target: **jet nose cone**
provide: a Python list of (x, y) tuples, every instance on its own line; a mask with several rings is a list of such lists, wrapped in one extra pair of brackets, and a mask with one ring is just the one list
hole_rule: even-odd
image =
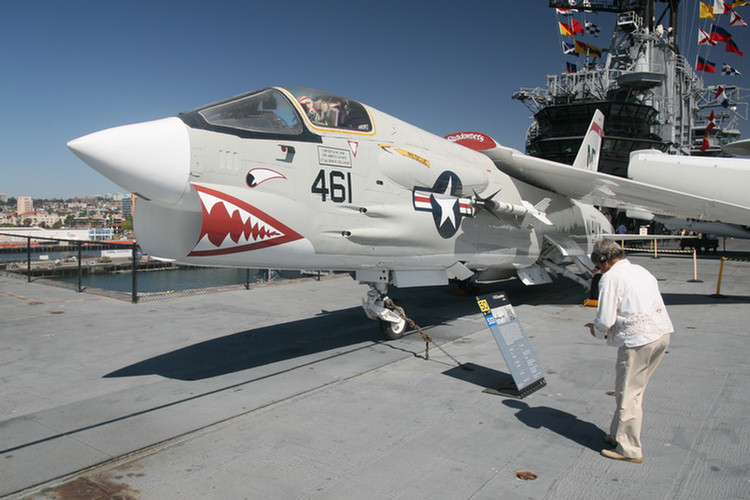
[(185, 192), (189, 190), (188, 180), (190, 165), (190, 146), (186, 125), (178, 118), (173, 117), (164, 119), (113, 128), (87, 135), (71, 141), (67, 144), (70, 150), (91, 167), (124, 189), (158, 204), (168, 206), (177, 203)]

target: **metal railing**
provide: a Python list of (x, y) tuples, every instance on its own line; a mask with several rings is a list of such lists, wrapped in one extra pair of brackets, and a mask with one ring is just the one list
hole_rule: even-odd
[(321, 276), (316, 272), (306, 273), (302, 271), (286, 272), (264, 269), (213, 268), (185, 266), (153, 259), (142, 253), (136, 241), (92, 241), (35, 236), (0, 232), (10, 243), (0, 246), (0, 271), (34, 281), (73, 289), (80, 293), (89, 293), (138, 303), (143, 300), (155, 300), (173, 297), (252, 287), (274, 281), (307, 276)]

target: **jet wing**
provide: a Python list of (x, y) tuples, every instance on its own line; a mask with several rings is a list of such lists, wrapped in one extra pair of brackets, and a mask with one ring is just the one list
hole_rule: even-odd
[[(703, 190), (703, 196), (639, 181), (617, 177), (597, 171), (603, 134), (604, 114), (596, 110), (572, 166), (526, 155), (515, 149), (502, 146), (485, 134), (477, 132), (463, 132), (446, 136), (446, 139), (487, 155), (494, 163), (497, 168), (512, 177), (541, 188), (590, 204), (618, 209), (628, 212), (629, 216), (642, 219), (651, 219), (655, 213), (659, 214), (745, 225), (750, 222), (750, 203), (741, 198), (729, 197), (718, 199), (714, 193), (722, 193), (722, 190)], [(725, 182), (727, 173), (741, 185), (745, 181), (733, 169), (723, 171)], [(716, 176), (710, 176), (711, 181), (715, 182)], [(671, 179), (667, 176), (665, 183)]]
[(529, 156), (511, 148), (499, 146), (495, 148), (481, 151), (489, 156), (500, 170), (513, 177), (537, 186), (578, 200), (596, 205), (634, 211), (641, 211), (737, 224), (747, 224), (750, 220), (750, 207), (694, 195), (603, 173), (579, 169), (563, 164)]
[(476, 132), (462, 132), (447, 138), (476, 150), (488, 156), (498, 169), (512, 177), (541, 188), (591, 204), (628, 211), (635, 217), (649, 219), (654, 213), (744, 225), (750, 221), (750, 205), (741, 205), (711, 198), (699, 196), (624, 178), (526, 155), (515, 149), (502, 146), (484, 134)]

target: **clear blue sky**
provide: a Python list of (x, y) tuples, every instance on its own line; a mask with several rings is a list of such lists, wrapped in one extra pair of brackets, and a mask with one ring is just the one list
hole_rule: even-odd
[[(123, 191), (79, 161), (66, 147), (68, 140), (106, 128), (168, 116), (242, 92), (273, 85), (312, 87), (337, 93), (363, 102), (441, 136), (459, 130), (477, 130), (487, 133), (503, 144), (523, 150), (526, 130), (532, 121), (528, 108), (510, 98), (515, 88), (545, 86), (547, 75), (562, 72), (567, 58), (562, 55), (556, 16), (546, 0), (375, 1), (125, 0), (0, 0), (0, 194), (41, 198), (82, 196)], [(750, 52), (743, 58), (714, 47), (708, 59), (728, 62), (744, 74), (726, 81), (748, 87)], [(588, 17), (601, 26), (603, 37), (582, 39), (605, 49), (613, 21), (609, 14)], [(681, 47), (694, 61), (697, 25), (690, 19), (682, 27), (690, 31)], [(735, 42), (743, 50), (750, 50), (750, 27), (732, 27)], [(697, 12), (698, 1), (681, 1), (684, 11)], [(722, 78), (705, 74), (706, 84), (719, 83)], [(738, 9), (741, 15), (750, 21), (749, 6)], [(742, 121), (743, 137), (750, 137), (750, 126)]]

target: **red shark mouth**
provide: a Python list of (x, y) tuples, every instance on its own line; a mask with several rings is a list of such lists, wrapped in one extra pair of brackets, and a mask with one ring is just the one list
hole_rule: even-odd
[(302, 236), (269, 215), (241, 200), (216, 190), (194, 184), (202, 205), (202, 226), (198, 241), (188, 256), (211, 256), (250, 251), (282, 244), (304, 238)]

